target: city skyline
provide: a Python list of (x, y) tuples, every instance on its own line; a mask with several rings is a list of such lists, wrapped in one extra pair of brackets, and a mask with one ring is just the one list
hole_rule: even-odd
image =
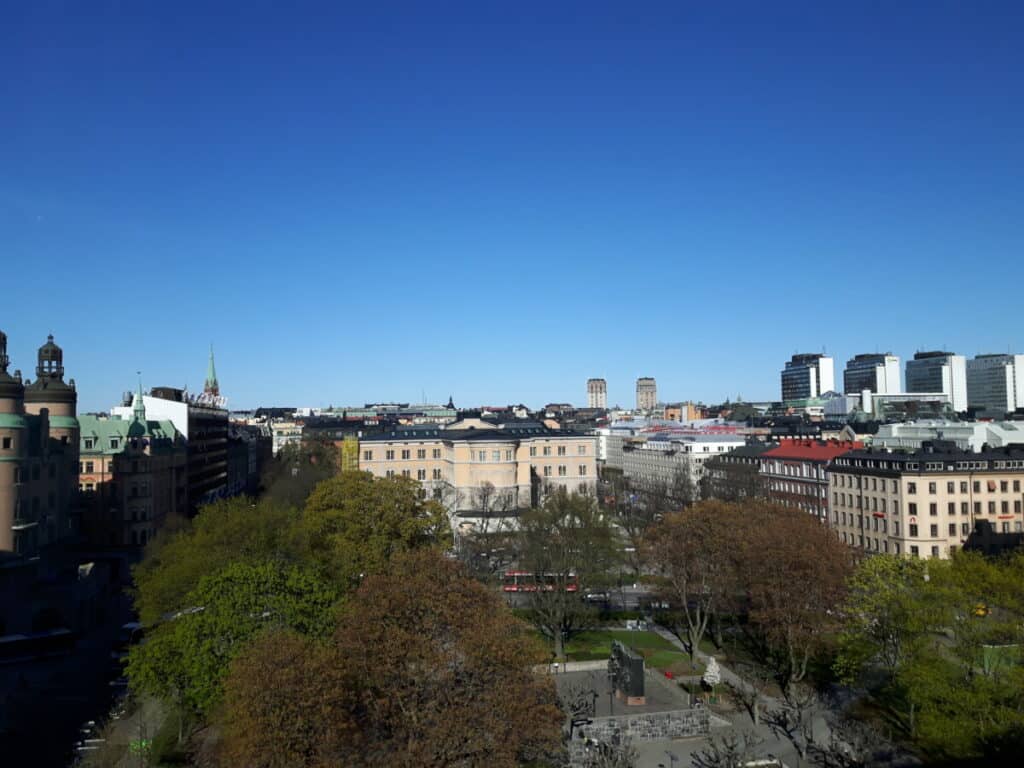
[(609, 405), (633, 403), (636, 377), (653, 375), (662, 400), (777, 399), (779, 363), (797, 352), (829, 351), (839, 366), (856, 353), (891, 350), (905, 361), (915, 350), (948, 348), (966, 356), (1024, 349), (1014, 303), (989, 299), (994, 282), (1022, 282), (1021, 108), (1015, 101), (1024, 13), (1014, 4), (969, 8), (928, 4), (877, 9), (651, 7), (643, 17), (588, 3), (520, 15), (470, 5), (446, 15), (411, 5), (404, 14), (322, 7), (308, 14), (264, 8), (8, 8), (0, 26), (0, 64), (18, 75), (3, 86), (13, 119), (0, 126), (0, 234), (8, 292), (0, 325), (9, 335), (12, 367), (26, 371), (48, 332), (63, 346), (85, 410), (107, 410), (142, 372), (146, 386), (202, 386), (208, 345), (213, 342), (224, 392), (232, 407), (340, 405), (385, 400), (483, 403), (585, 401), (586, 378), (607, 378)]

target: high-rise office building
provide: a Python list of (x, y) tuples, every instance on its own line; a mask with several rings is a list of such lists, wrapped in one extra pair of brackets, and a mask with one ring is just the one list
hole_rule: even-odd
[(968, 405), (982, 415), (987, 417), (1002, 418), (1005, 414), (1024, 407), (1024, 355), (1010, 354), (982, 354), (966, 362), (966, 376)]
[(587, 400), (588, 408), (594, 408), (607, 409), (607, 385), (605, 379), (601, 378), (592, 378), (587, 380)]
[(955, 411), (960, 412), (967, 410), (968, 398), (965, 358), (961, 355), (943, 351), (928, 351), (915, 353), (914, 358), (907, 361), (905, 386), (908, 393), (943, 393), (948, 395)]
[(642, 411), (651, 411), (656, 407), (657, 401), (657, 389), (655, 379), (651, 377), (642, 377), (637, 379), (636, 386), (636, 409)]
[(890, 353), (868, 353), (857, 355), (848, 361), (844, 373), (844, 393), (848, 395), (859, 395), (865, 390), (878, 394), (895, 394), (901, 392), (900, 383), (900, 359)]
[(782, 401), (799, 400), (818, 397), (826, 392), (834, 390), (834, 359), (818, 352), (808, 354), (796, 354), (786, 363), (781, 375)]

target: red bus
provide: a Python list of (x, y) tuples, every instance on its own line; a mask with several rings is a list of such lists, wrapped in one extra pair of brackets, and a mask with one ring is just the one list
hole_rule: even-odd
[(506, 571), (503, 576), (503, 584), (502, 588), (504, 592), (535, 592), (539, 590), (550, 591), (555, 590), (558, 584), (564, 579), (564, 591), (569, 592), (578, 592), (578, 586), (576, 575), (571, 573), (564, 577), (559, 574), (545, 573), (539, 579), (532, 572), (524, 571)]

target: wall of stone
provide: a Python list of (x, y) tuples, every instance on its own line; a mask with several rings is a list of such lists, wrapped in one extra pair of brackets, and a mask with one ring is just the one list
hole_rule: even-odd
[(709, 731), (709, 711), (704, 708), (653, 713), (595, 718), (591, 724), (578, 728), (570, 745), (570, 760), (573, 765), (583, 764), (588, 740), (609, 744), (627, 740), (642, 741), (682, 738), (706, 735)]

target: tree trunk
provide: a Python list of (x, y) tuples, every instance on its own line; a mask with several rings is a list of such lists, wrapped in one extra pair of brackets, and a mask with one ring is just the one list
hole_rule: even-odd
[(562, 630), (556, 630), (554, 634), (554, 650), (556, 661), (561, 661), (564, 654), (564, 642)]
[(722, 624), (721, 617), (717, 610), (716, 610), (712, 618), (712, 638), (717, 651), (721, 651), (724, 645), (724, 641), (722, 629)]

